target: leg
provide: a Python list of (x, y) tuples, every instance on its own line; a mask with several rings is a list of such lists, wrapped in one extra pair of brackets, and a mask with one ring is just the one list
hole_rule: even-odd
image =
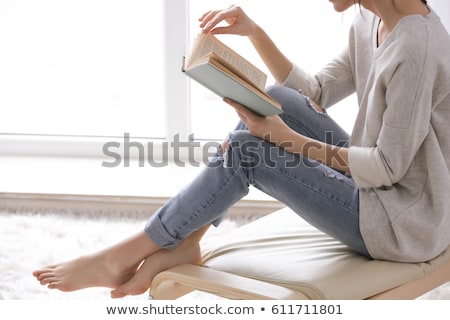
[[(323, 109), (301, 93), (301, 91), (281, 86), (272, 86), (267, 88), (267, 93), (280, 103), (284, 112), (281, 116), (284, 122), (288, 124), (292, 129), (308, 137), (331, 144), (344, 147), (348, 145), (349, 134), (338, 125)], [(235, 131), (242, 130), (247, 130), (246, 125), (241, 122), (236, 126)]]
[[(228, 208), (247, 194), (250, 183), (292, 207), (298, 213), (314, 206), (315, 201), (330, 205), (330, 203), (309, 195), (317, 193), (334, 202), (333, 189), (325, 192), (312, 188), (310, 183), (304, 184), (302, 177), (306, 176), (314, 184), (317, 176), (324, 178), (327, 168), (308, 161), (303, 162), (301, 157), (296, 157), (250, 135), (244, 131), (239, 131), (230, 137), (229, 144), (225, 157), (219, 154), (199, 176), (185, 189), (173, 198), (150, 219), (145, 228), (146, 234), (141, 233), (126, 241), (96, 254), (39, 270), (33, 273), (41, 283), (50, 287), (68, 291), (94, 286), (103, 286), (115, 288), (123, 284), (122, 289), (115, 292), (116, 296), (137, 292), (135, 285), (138, 279), (146, 279), (148, 284), (151, 279), (150, 261), (156, 261), (157, 257), (169, 259), (166, 255), (151, 256), (155, 253), (160, 253), (161, 248), (170, 249), (177, 247), (185, 239), (203, 227), (212, 223), (217, 223)], [(274, 90), (274, 94), (280, 94), (280, 99), (288, 98), (283, 105), (285, 112), (284, 119), (295, 129), (309, 135), (316, 134), (318, 140), (330, 138), (320, 130), (314, 131), (321, 124), (330, 120), (307, 105), (305, 98), (295, 91), (279, 92)], [(344, 231), (334, 228), (327, 230), (331, 218), (314, 219), (314, 213), (310, 214), (310, 220), (338, 238)], [(354, 204), (356, 192), (353, 185), (352, 192), (340, 190), (347, 198), (344, 203)], [(136, 268), (146, 259), (139, 272), (135, 274)], [(331, 135), (332, 140), (341, 141), (338, 135)], [(324, 208), (318, 206), (315, 210), (322, 212)], [(353, 221), (358, 218), (357, 214), (352, 216)], [(355, 238), (360, 236), (358, 227)], [(259, 160), (264, 159), (264, 164), (254, 160)], [(357, 213), (355, 208), (351, 208), (352, 213)], [(274, 167), (272, 163), (273, 159), (277, 160)], [(292, 177), (298, 176), (297, 183)], [(297, 161), (299, 165), (291, 166)], [(148, 272), (149, 277), (142, 274)], [(317, 170), (304, 171), (313, 168)]]
[(149, 220), (146, 230), (150, 238), (160, 245), (167, 248), (176, 247), (180, 241), (206, 224), (217, 223), (228, 208), (245, 195), (250, 184), (284, 203), (316, 227), (336, 238), (361, 254), (368, 255), (359, 227), (359, 191), (353, 180), (341, 173), (308, 158), (289, 153), (267, 142), (253, 136), (246, 131), (236, 131), (229, 137), (227, 153), (223, 159), (218, 158), (186, 189), (179, 194)]
[[(269, 148), (266, 157), (266, 166), (253, 170), (253, 185), (284, 203), (316, 227), (340, 240), (361, 254), (369, 256), (359, 230), (359, 192), (353, 180), (343, 174), (307, 158), (294, 156), (276, 148)], [(311, 138), (335, 145), (348, 146), (349, 135), (319, 107), (315, 105), (299, 91), (284, 87), (275, 86), (268, 88), (268, 93), (282, 104), (284, 112), (282, 118), (292, 129)], [(271, 185), (270, 173), (266, 170), (275, 171), (288, 178), (283, 186), (275, 188)], [(277, 159), (276, 163), (270, 159)], [(248, 138), (243, 137), (241, 141)]]
[[(172, 199), (151, 218), (144, 232), (140, 232), (135, 236), (116, 245), (96, 253), (63, 263), (46, 267), (32, 273), (41, 284), (64, 291), (72, 291), (95, 286), (117, 288), (126, 283), (135, 275), (138, 268), (145, 259), (162, 249), (173, 249), (194, 232), (216, 220), (233, 204), (248, 192), (248, 186), (232, 168), (226, 168), (222, 166), (223, 158), (219, 156), (211, 164), (194, 182), (178, 195)], [(126, 288), (133, 292), (138, 291), (129, 284)], [(121, 295), (120, 291), (115, 293), (117, 297)], [(168, 227), (171, 233), (165, 233)], [(143, 267), (149, 265), (149, 263), (145, 263)], [(216, 201), (217, 197), (221, 201)]]
[(250, 184), (283, 203), (314, 226), (345, 244), (360, 254), (369, 256), (360, 232), (359, 223), (359, 191), (353, 180), (339, 172), (317, 162), (301, 156), (291, 154), (265, 141), (260, 140), (252, 136), (248, 132), (240, 131), (233, 134), (230, 141), (230, 146), (233, 150), (233, 157), (246, 158), (245, 162), (240, 159), (240, 165), (245, 166), (244, 170)]
[[(147, 236), (147, 233), (143, 231), (120, 243), (99, 252), (66, 262), (49, 266), (37, 270), (32, 273), (41, 284), (56, 289), (64, 291), (73, 291), (89, 287), (99, 286), (113, 288), (117, 288), (126, 283), (135, 275), (136, 271), (145, 259), (144, 270), (148, 269), (149, 262), (157, 259), (146, 259), (160, 250), (163, 245), (166, 249), (175, 247), (175, 243), (171, 245), (163, 242), (162, 246)], [(201, 194), (208, 193), (208, 185), (202, 185), (202, 176), (207, 176), (212, 172), (211, 177), (206, 183), (212, 183), (220, 186), (222, 179), (216, 170), (206, 170), (187, 190), (194, 188), (195, 192), (182, 192), (180, 196), (170, 201), (161, 211), (166, 211), (166, 207), (170, 207), (172, 211), (180, 213), (180, 218), (176, 214), (171, 218), (176, 221), (182, 218), (184, 212), (196, 214), (197, 192)], [(176, 244), (187, 237), (193, 232), (203, 227), (216, 218), (205, 218), (196, 227), (184, 231), (177, 240)], [(231, 198), (233, 203), (240, 199), (247, 191), (237, 191)], [(202, 199), (206, 202), (200, 203), (200, 211), (202, 206), (210, 206), (209, 199)], [(223, 212), (227, 207), (224, 203), (221, 209), (216, 207), (215, 212)], [(227, 193), (229, 183), (225, 182), (222, 192)], [(134, 292), (139, 291), (129, 285), (124, 288)], [(190, 207), (183, 205), (183, 202), (191, 204)], [(115, 295), (120, 296), (120, 292), (116, 290)], [(168, 256), (166, 250), (164, 256)], [(162, 253), (158, 257), (163, 257)], [(190, 196), (185, 197), (186, 193)]]
[[(151, 218), (146, 226), (146, 233), (162, 247), (173, 248), (184, 245), (181, 241), (206, 224), (219, 222), (221, 217), (230, 206), (247, 194), (250, 183), (288, 205), (311, 223), (363, 254), (368, 254), (359, 232), (358, 191), (352, 180), (337, 172), (308, 159), (290, 154), (266, 142), (252, 136), (246, 131), (244, 126), (240, 124), (224, 145), (225, 156), (219, 156), (210, 163), (207, 169), (192, 182), (192, 184), (172, 199)], [(270, 92), (282, 102), (285, 113), (282, 118), (295, 130), (314, 138), (335, 144), (346, 145), (349, 136), (331, 119), (326, 114), (317, 112), (299, 92), (284, 88), (275, 88)], [(164, 257), (162, 253), (149, 257), (133, 279), (116, 290), (116, 297), (145, 291), (156, 273), (151, 264)]]
[(343, 147), (348, 145), (349, 136), (327, 113), (308, 98), (303, 95), (300, 91), (285, 87), (279, 86), (272, 86), (267, 89), (268, 93), (281, 104), (284, 112), (281, 117), (291, 128), (301, 134), (326, 143)]
[[(162, 247), (169, 248), (174, 248), (178, 243), (192, 232), (205, 225), (219, 222), (225, 211), (249, 192), (249, 181), (246, 170), (247, 155), (243, 153), (235, 155), (233, 151), (227, 150), (224, 155), (220, 154), (211, 161), (206, 169), (186, 188), (173, 198), (150, 219), (146, 227), (146, 231), (150, 238)], [(279, 86), (268, 87), (268, 93), (282, 104), (284, 112), (282, 118), (290, 127), (300, 133), (321, 141), (336, 145), (347, 146), (349, 135), (333, 121), (326, 113), (317, 111), (308, 99), (297, 90)], [(237, 148), (232, 149), (258, 149), (260, 140), (250, 136), (247, 141), (239, 139)], [(235, 132), (245, 131), (245, 127), (241, 122), (237, 127)], [(225, 148), (230, 149), (231, 140), (223, 144)], [(259, 150), (254, 152), (267, 152)], [(272, 144), (268, 149), (273, 149)], [(276, 160), (277, 155), (272, 155)], [(251, 156), (252, 151), (248, 150)]]

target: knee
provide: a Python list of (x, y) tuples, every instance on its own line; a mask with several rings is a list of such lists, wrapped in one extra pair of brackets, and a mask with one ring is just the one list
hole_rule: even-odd
[(281, 104), (284, 112), (283, 118), (290, 117), (298, 119), (302, 119), (309, 116), (318, 114), (325, 115), (326, 111), (309, 98), (302, 93), (301, 90), (296, 90), (288, 87), (280, 86), (271, 86), (267, 88), (267, 93)]
[(283, 110), (285, 114), (293, 115), (297, 114), (303, 110), (307, 109), (309, 100), (300, 90), (296, 90), (288, 87), (282, 86), (269, 86), (266, 90), (269, 95), (281, 104)]
[(280, 103), (282, 104), (287, 101), (289, 96), (290, 97), (293, 95), (297, 95), (301, 93), (297, 90), (293, 89), (289, 87), (278, 85), (271, 85), (273, 86), (268, 86), (266, 89), (267, 94), (269, 95)]
[(236, 154), (239, 156), (242, 152), (242, 150), (247, 148), (248, 145), (253, 144), (251, 141), (254, 141), (258, 139), (250, 134), (248, 130), (241, 130), (237, 129), (229, 133), (226, 139), (222, 143), (219, 148), (217, 154), (213, 157), (209, 158), (208, 162), (208, 166), (221, 166), (223, 161), (226, 167), (232, 167), (232, 159), (237, 158), (231, 154)]
[(224, 151), (224, 158), (226, 167), (231, 167), (238, 164), (241, 168), (241, 163), (244, 159), (245, 162), (253, 162), (252, 158), (259, 159), (258, 155), (265, 141), (250, 134), (249, 131), (243, 130), (237, 130), (231, 133), (230, 133), (226, 142), (226, 148)]

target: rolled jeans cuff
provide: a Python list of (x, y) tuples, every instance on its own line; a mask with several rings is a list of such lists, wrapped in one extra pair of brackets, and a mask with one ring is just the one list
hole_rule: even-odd
[(160, 216), (156, 213), (148, 220), (144, 229), (149, 238), (162, 248), (167, 249), (174, 249), (178, 245), (181, 240), (174, 237), (167, 231), (160, 219)]

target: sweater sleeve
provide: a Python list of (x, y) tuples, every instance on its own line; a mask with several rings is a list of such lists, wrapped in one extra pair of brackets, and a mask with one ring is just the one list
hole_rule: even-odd
[(426, 45), (420, 45), (418, 50), (404, 50), (398, 53), (399, 61), (391, 65), (380, 80), (382, 84), (377, 86), (382, 88), (374, 92), (371, 103), (380, 105), (384, 103), (386, 108), (383, 114), (380, 131), (375, 147), (351, 147), (349, 154), (349, 165), (352, 176), (359, 187), (375, 187), (390, 186), (398, 182), (404, 177), (411, 165), (418, 151), (429, 132), (431, 120), (433, 77), (432, 59), (427, 58)]
[(337, 57), (328, 64), (315, 75), (311, 75), (295, 64), (293, 68), (286, 79), (281, 85), (287, 86), (296, 89), (300, 89), (308, 96), (322, 107), (327, 108), (355, 92), (354, 79), (349, 56), (348, 47)]

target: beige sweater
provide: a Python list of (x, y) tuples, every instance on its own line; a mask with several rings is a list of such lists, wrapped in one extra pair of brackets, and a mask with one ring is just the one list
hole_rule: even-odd
[(349, 166), (353, 178), (360, 190), (360, 224), (363, 237), (370, 253), (374, 258), (404, 262), (425, 261), (438, 256), (450, 243), (450, 37), (433, 10), (428, 16), (413, 15), (403, 18), (382, 45), (377, 48), (377, 29), (379, 18), (363, 9), (351, 28), (348, 47), (342, 54), (313, 77), (295, 65), (284, 85), (294, 88), (300, 88), (315, 101), (326, 108), (356, 91), (360, 108), (350, 141)]

